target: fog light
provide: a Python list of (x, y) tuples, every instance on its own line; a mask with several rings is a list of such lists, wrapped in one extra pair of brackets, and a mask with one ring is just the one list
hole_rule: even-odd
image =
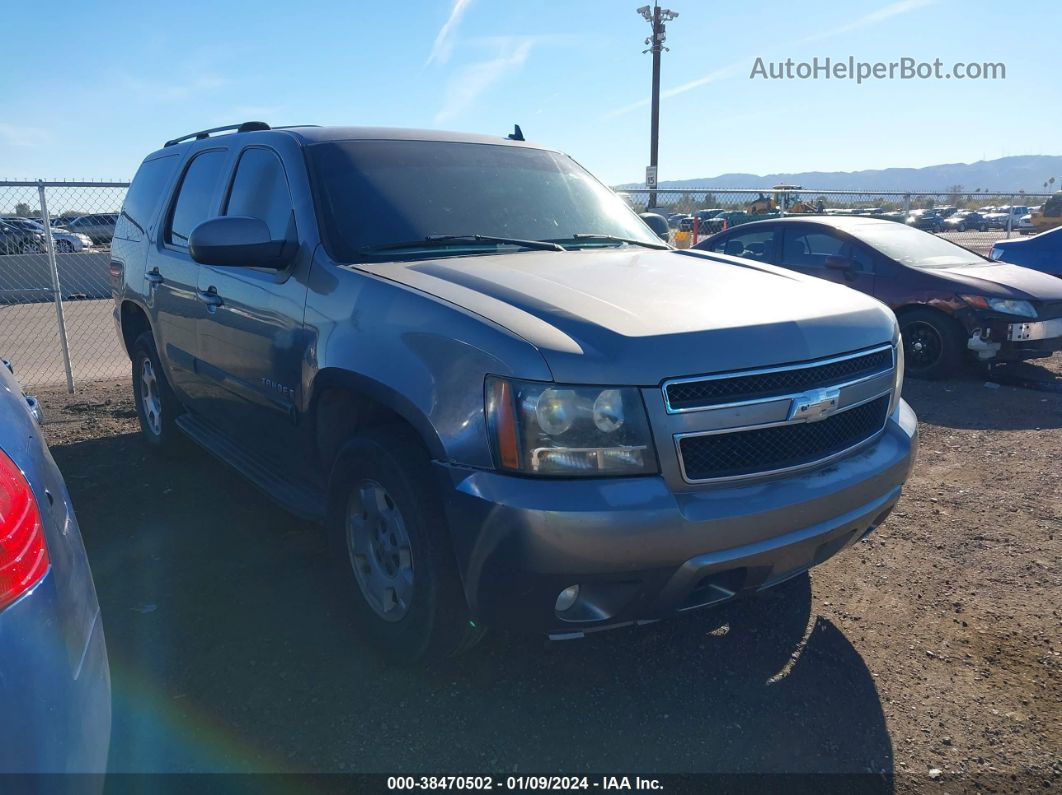
[(557, 598), (555, 608), (558, 613), (565, 611), (572, 607), (578, 598), (580, 591), (580, 585), (573, 585), (561, 591)]

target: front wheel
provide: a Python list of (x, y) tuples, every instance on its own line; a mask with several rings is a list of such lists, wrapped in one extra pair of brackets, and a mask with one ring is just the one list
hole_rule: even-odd
[(358, 624), (377, 646), (394, 659), (406, 663), (451, 656), (472, 647), (483, 632), (471, 618), (458, 573), (442, 503), (430, 467), (429, 458), (416, 436), (402, 426), (389, 426), (367, 432), (349, 441), (337, 458), (330, 481), (330, 529), (332, 553), (344, 597), (352, 607)]
[(960, 234), (961, 233), (966, 231), (966, 227), (964, 224), (960, 224), (957, 226), (957, 230)]
[(953, 374), (961, 359), (960, 336), (956, 324), (949, 317), (928, 309), (914, 309), (902, 314), (899, 319), (900, 329), (903, 340), (906, 373), (914, 378), (937, 379)]

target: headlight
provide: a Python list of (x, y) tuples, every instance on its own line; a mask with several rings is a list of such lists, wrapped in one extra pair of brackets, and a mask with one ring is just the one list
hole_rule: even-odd
[(486, 381), (486, 411), (497, 463), (501, 469), (535, 475), (599, 477), (656, 473), (657, 464), (643, 401), (637, 388), (594, 387), (518, 381), (489, 375)]
[(898, 335), (895, 350), (895, 367), (893, 391), (888, 413), (890, 417), (899, 404), (901, 397), (904, 375), (905, 360), (904, 359), (904, 349), (902, 335)]
[(1000, 313), (1031, 318), (1037, 317), (1036, 310), (1032, 303), (1026, 300), (998, 298), (981, 296), (961, 296), (965, 302), (975, 307), (983, 309), (990, 309)]

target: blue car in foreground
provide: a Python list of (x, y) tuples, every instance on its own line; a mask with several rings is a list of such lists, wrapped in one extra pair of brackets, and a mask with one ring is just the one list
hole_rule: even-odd
[(99, 607), (86, 553), (66, 487), (37, 426), (40, 416), (36, 403), (24, 396), (7, 362), (0, 366), (0, 773), (105, 772), (110, 738), (111, 708), (109, 668)]
[(1057, 227), (1031, 237), (1019, 239), (1000, 240), (995, 243), (991, 251), (991, 259), (1025, 267), (1062, 278), (1062, 227)]

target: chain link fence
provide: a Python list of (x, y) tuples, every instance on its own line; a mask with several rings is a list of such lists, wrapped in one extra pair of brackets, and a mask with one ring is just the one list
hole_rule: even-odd
[(12, 361), (23, 386), (36, 387), (63, 384), (72, 392), (76, 383), (126, 376), (129, 366), (118, 342), (113, 322), (109, 270), (111, 239), (128, 184), (123, 182), (88, 182), (0, 181), (0, 356)]
[[(121, 350), (112, 319), (112, 304), (109, 280), (110, 242), (128, 184), (123, 182), (0, 181), (0, 356), (12, 360), (25, 387), (64, 385), (73, 392), (76, 383), (128, 376), (128, 362)], [(1028, 232), (1026, 214), (1049, 199), (1049, 194), (974, 192), (861, 192), (805, 189), (794, 186), (779, 186), (769, 189), (617, 189), (637, 212), (652, 210), (668, 218), (671, 244), (687, 248), (714, 233), (750, 221), (789, 215), (855, 215), (908, 223), (987, 256), (995, 240)]]
[(857, 216), (877, 218), (908, 224), (941, 236), (987, 257), (996, 240), (1036, 231), (1028, 218), (1031, 212), (1045, 203), (1052, 194), (985, 192), (859, 192), (835, 190), (810, 190), (788, 185), (769, 189), (717, 189), (695, 188), (653, 190), (621, 188), (617, 190), (637, 212), (654, 211), (668, 218), (671, 244), (688, 247), (719, 231), (747, 222), (790, 215)]

